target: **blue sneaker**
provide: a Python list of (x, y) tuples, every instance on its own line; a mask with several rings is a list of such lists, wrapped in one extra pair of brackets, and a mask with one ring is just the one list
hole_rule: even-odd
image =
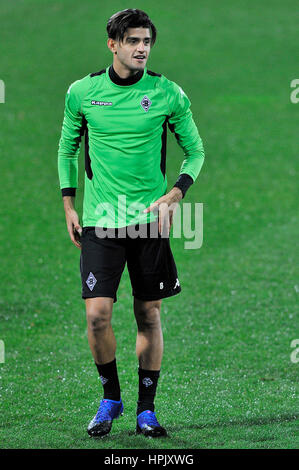
[(166, 430), (161, 426), (157, 420), (155, 413), (149, 410), (145, 410), (137, 416), (137, 421), (136, 430), (137, 434), (141, 433), (148, 437), (158, 437), (167, 436)]
[(118, 401), (107, 399), (102, 399), (98, 410), (95, 416), (89, 424), (87, 430), (88, 434), (92, 437), (100, 437), (105, 435), (109, 433), (111, 429), (113, 420), (119, 418), (119, 416), (123, 414), (123, 405), (122, 400)]

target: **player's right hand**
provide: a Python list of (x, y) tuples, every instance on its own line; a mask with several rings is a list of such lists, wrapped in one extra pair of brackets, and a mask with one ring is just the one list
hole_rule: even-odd
[(67, 227), (70, 238), (73, 243), (77, 248), (81, 249), (81, 241), (80, 241), (82, 233), (82, 228), (79, 222), (79, 218), (77, 212), (73, 209), (72, 209), (66, 212), (66, 219)]

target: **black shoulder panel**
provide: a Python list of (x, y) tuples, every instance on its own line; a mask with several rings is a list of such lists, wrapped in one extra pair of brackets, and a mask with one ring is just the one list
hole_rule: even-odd
[(159, 74), (149, 70), (147, 70), (147, 73), (152, 76), (156, 76), (161, 77), (161, 74)]
[(93, 73), (90, 74), (90, 77), (97, 76), (102, 74), (106, 72), (106, 69), (102, 69), (101, 71)]

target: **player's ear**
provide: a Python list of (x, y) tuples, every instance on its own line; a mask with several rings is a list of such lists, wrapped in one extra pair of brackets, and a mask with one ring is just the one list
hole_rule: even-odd
[(115, 42), (112, 38), (108, 38), (107, 42), (107, 46), (111, 51), (111, 52), (115, 54), (116, 53), (115, 48)]

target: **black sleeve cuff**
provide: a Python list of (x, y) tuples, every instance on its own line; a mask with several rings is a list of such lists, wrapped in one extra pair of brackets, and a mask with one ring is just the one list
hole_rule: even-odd
[(60, 191), (62, 191), (62, 197), (67, 196), (71, 196), (75, 197), (76, 193), (76, 188), (64, 188)]
[(174, 187), (178, 187), (181, 190), (183, 194), (183, 199), (186, 193), (189, 188), (193, 183), (194, 182), (191, 176), (187, 174), (184, 173), (180, 175), (179, 176), (175, 184), (174, 183)]

